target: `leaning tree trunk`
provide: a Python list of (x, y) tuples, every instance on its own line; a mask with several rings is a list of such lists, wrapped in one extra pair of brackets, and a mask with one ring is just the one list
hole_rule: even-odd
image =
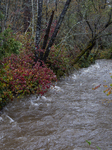
[(85, 53), (91, 51), (95, 44), (96, 40), (90, 40), (85, 49), (81, 51), (81, 54), (80, 52), (74, 61), (73, 61), (71, 65), (76, 64)]
[(101, 33), (109, 27), (112, 23), (112, 8), (109, 13), (109, 17), (108, 20), (102, 29), (89, 41), (85, 49), (81, 51), (82, 52), (78, 54), (78, 55), (72, 63), (71, 65), (76, 64), (85, 53), (88, 52), (88, 54), (90, 50), (91, 51), (95, 44), (97, 39), (98, 39), (104, 36), (112, 35), (112, 34), (111, 30), (110, 33), (106, 34), (102, 34), (101, 36)]
[(72, 0), (67, 0), (65, 4), (64, 8), (61, 14), (60, 15), (59, 19), (56, 26), (51, 38), (46, 49), (43, 60), (45, 63), (47, 59), (50, 52), (50, 50), (52, 46), (53, 45), (58, 32), (62, 23), (67, 10), (71, 1)]
[[(44, 39), (42, 49), (45, 50), (49, 36), (51, 25), (53, 20), (54, 12), (53, 10), (51, 16), (52, 17), (50, 17), (48, 25), (46, 29), (46, 34), (45, 32)], [(43, 60), (43, 52), (40, 52), (40, 56), (39, 59), (42, 60)]]

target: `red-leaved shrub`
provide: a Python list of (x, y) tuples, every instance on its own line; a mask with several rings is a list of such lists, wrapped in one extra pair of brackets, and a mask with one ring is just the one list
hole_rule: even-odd
[[(9, 97), (9, 99), (13, 99), (14, 96), (20, 97), (22, 95), (35, 93), (43, 95), (45, 93), (52, 83), (52, 82), (57, 80), (56, 76), (51, 69), (49, 69), (43, 62), (42, 64), (44, 65), (40, 66), (40, 62), (34, 63), (34, 53), (28, 49), (27, 49), (23, 51), (18, 55), (14, 55), (13, 53), (10, 57), (5, 58), (1, 61), (2, 67), (0, 70), (0, 88), (2, 89), (0, 95), (0, 105), (3, 105), (2, 104), (2, 102)], [(1, 108), (2, 106), (0, 106)]]

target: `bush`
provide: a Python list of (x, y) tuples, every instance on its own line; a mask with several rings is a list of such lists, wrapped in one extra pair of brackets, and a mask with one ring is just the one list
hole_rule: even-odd
[(85, 57), (86, 53), (84, 56), (82, 56), (78, 63), (80, 68), (84, 68), (88, 67), (93, 63), (95, 63), (95, 55), (97, 54), (91, 53), (87, 59), (85, 59)]
[(57, 76), (57, 78), (61, 77), (62, 76), (67, 73), (68, 73), (69, 69), (70, 71), (71, 65), (71, 60), (69, 56), (68, 58), (68, 54), (66, 50), (65, 49), (61, 49), (61, 50), (57, 48), (55, 48), (55, 45), (50, 52), (50, 54), (47, 60), (47, 64), (49, 68), (50, 67), (54, 72)]
[(13, 53), (17, 54), (18, 52), (19, 54), (19, 50), (22, 44), (19, 42), (15, 40), (15, 36), (11, 30), (10, 28), (7, 29), (3, 31), (5, 32), (0, 33), (0, 59), (2, 59), (4, 57), (11, 55)]
[(112, 45), (111, 47), (107, 49), (99, 50), (98, 54), (97, 59), (112, 59)]
[(1, 62), (2, 66), (2, 67), (0, 70), (0, 90), (1, 88), (0, 95), (0, 109), (2, 109), (6, 104), (8, 102), (14, 98), (15, 97), (19, 98), (20, 97), (23, 95), (29, 94), (33, 94), (34, 93), (43, 95), (45, 93), (52, 83), (52, 81), (56, 81), (57, 80), (55, 75), (51, 69), (47, 68), (45, 64), (43, 63), (42, 67), (38, 61), (35, 65), (34, 60), (34, 55), (30, 49), (27, 49), (23, 52), (22, 52), (18, 55), (13, 54), (9, 57), (4, 58)]

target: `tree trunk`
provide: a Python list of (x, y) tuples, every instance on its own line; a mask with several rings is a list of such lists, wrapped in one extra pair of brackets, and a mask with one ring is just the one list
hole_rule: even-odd
[(30, 11), (31, 13), (30, 8), (31, 3), (30, 5), (30, 0), (25, 0), (23, 2), (25, 3), (23, 4), (24, 10), (24, 31), (25, 33), (28, 29), (30, 24), (31, 16), (31, 14)]
[(87, 43), (87, 47), (83, 50), (82, 49), (81, 54), (80, 52), (74, 61), (73, 61), (71, 65), (72, 65), (76, 64), (79, 60), (85, 53), (86, 52), (91, 51), (95, 44), (96, 40), (90, 40), (88, 44)]
[(34, 2), (35, 1), (31, 0), (32, 4), (32, 37), (34, 33)]
[(3, 32), (6, 28), (6, 24), (8, 19), (9, 13), (10, 4), (10, 0), (8, 1), (6, 0), (6, 5), (5, 14), (4, 25), (3, 29), (4, 27)]
[(85, 53), (86, 51), (89, 55), (89, 51), (91, 51), (95, 44), (97, 39), (99, 39), (99, 38), (104, 36), (111, 35), (112, 33), (111, 32), (107, 34), (101, 35), (101, 33), (109, 27), (112, 23), (112, 8), (109, 13), (108, 12), (109, 16), (108, 21), (107, 22), (99, 32), (89, 41), (85, 49), (81, 51), (81, 52), (75, 59), (72, 63), (72, 65), (77, 63), (79, 60)]
[[(46, 32), (44, 38), (42, 49), (44, 50), (46, 47), (49, 36), (49, 34), (52, 22), (53, 21), (54, 11), (52, 11), (51, 17), (50, 17), (47, 29), (46, 28)], [(43, 58), (43, 52), (40, 52), (40, 60), (44, 59)]]
[(67, 10), (71, 1), (72, 0), (67, 0), (65, 4), (64, 8), (60, 16), (56, 26), (53, 34), (47, 47), (45, 53), (44, 58), (43, 59), (45, 63), (46, 61), (48, 56), (51, 48), (54, 43), (56, 37), (62, 23)]
[(38, 0), (38, 7), (37, 5), (38, 9), (38, 17), (37, 21), (36, 34), (36, 50), (38, 51), (35, 51), (35, 61), (36, 63), (39, 57), (39, 52), (38, 52), (40, 40), (40, 35), (41, 27), (42, 13), (43, 0)]

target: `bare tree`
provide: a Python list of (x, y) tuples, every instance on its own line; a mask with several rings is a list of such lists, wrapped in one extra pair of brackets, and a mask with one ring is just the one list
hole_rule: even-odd
[[(107, 4), (107, 1), (99, 3), (98, 3), (94, 1), (94, 3), (92, 0), (92, 6), (93, 6), (96, 11), (97, 9), (96, 15), (94, 12), (94, 17), (92, 13), (87, 12), (87, 9), (84, 16), (83, 17), (84, 22), (87, 23), (83, 26), (87, 27), (85, 26), (87, 25), (89, 32), (90, 30), (89, 35), (89, 40), (87, 35), (86, 37), (87, 41), (88, 41), (85, 46), (85, 47), (81, 52), (76, 58), (73, 62), (73, 64), (78, 62), (77, 61), (86, 53), (86, 57), (88, 57), (92, 49), (95, 45), (97, 40), (102, 38), (106, 36), (108, 36), (112, 34), (112, 31), (108, 31), (108, 29), (112, 24), (112, 9), (109, 8)], [(91, 15), (91, 20), (90, 18)], [(97, 5), (95, 4), (97, 3)]]
[[(64, 46), (68, 48), (68, 52), (71, 54), (74, 54), (74, 62), (73, 60), (72, 65), (75, 63), (85, 54), (85, 58), (88, 58), (90, 53), (94, 46), (95, 48), (96, 46), (96, 42), (99, 47), (100, 45), (100, 41), (101, 41), (108, 37), (111, 39), (112, 31), (112, 10), (108, 1), (95, 0), (89, 1), (91, 0), (76, 0), (75, 2), (74, 0), (74, 5), (71, 5), (69, 11), (69, 18), (71, 21), (69, 24), (70, 28), (67, 29), (67, 16), (66, 18), (62, 28), (59, 37), (60, 35), (64, 35), (65, 36), (61, 36), (61, 39), (57, 38), (60, 40), (60, 43), (58, 43), (58, 46), (63, 44)], [(74, 47), (78, 47), (78, 48), (80, 51), (80, 53), (75, 53), (75, 51)]]
[(24, 31), (25, 33), (28, 29), (30, 24), (31, 18), (31, 4), (30, 0), (23, 0), (24, 16)]
[[(41, 53), (40, 58), (41, 60), (43, 57), (43, 61), (46, 62), (47, 59), (51, 48), (54, 43), (56, 37), (62, 23), (67, 10), (71, 1), (72, 0), (67, 0), (63, 9), (62, 13), (61, 13), (58, 21), (55, 28), (50, 40), (46, 49), (45, 52), (44, 57)], [(43, 2), (42, 0), (38, 0), (38, 19), (37, 23), (36, 38), (36, 47), (39, 48), (40, 38), (41, 23), (42, 13), (42, 2)], [(45, 38), (44, 41), (43, 47), (44, 49), (47, 43), (46, 42), (46, 36), (48, 41), (48, 39), (49, 33), (53, 17), (54, 12), (52, 12), (51, 19), (50, 17), (48, 28), (46, 30), (46, 34), (44, 38)], [(39, 57), (39, 54), (36, 54), (35, 57), (36, 57), (35, 61), (37, 61)]]

